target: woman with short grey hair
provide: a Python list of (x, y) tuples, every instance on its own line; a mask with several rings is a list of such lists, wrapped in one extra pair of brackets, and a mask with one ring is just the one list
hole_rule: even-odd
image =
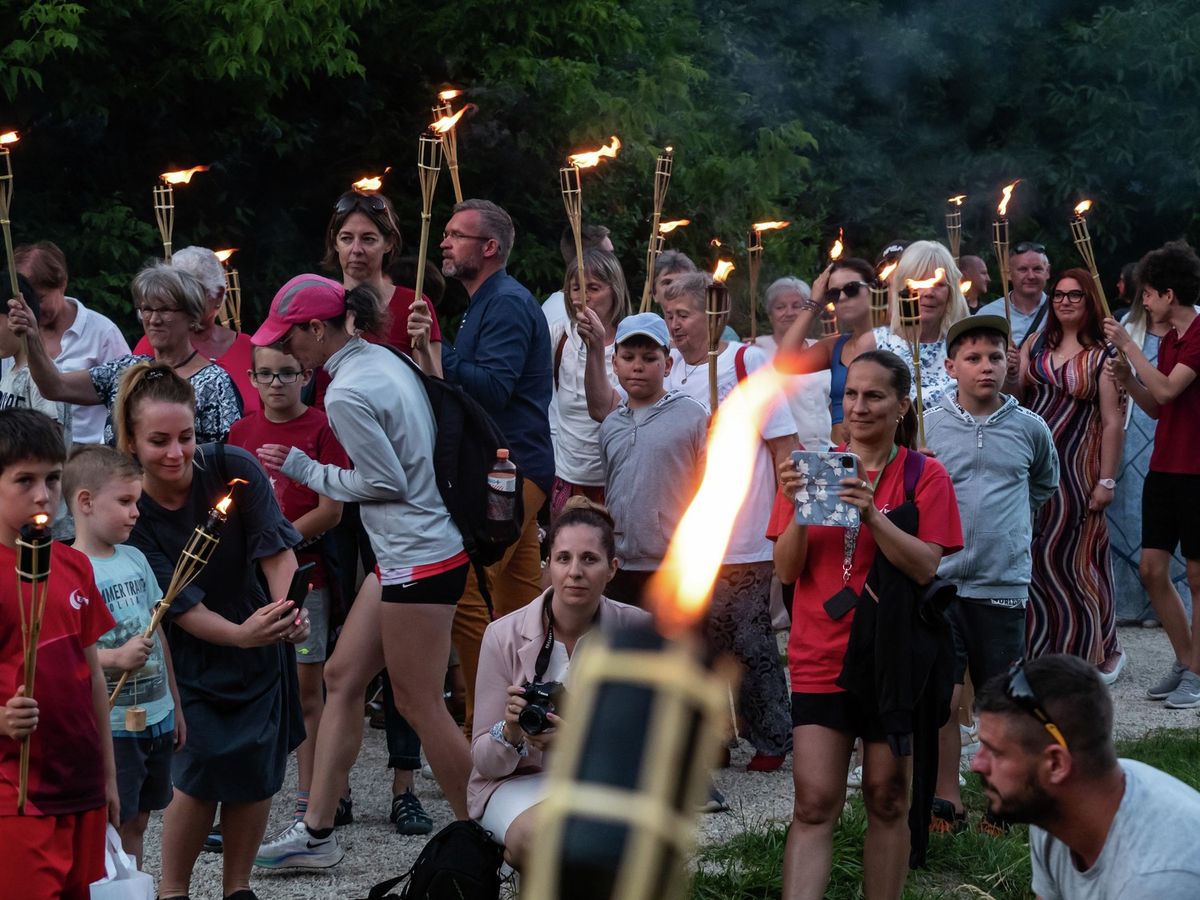
[(223, 442), (231, 425), (242, 415), (242, 401), (230, 375), (198, 352), (191, 343), (192, 330), (205, 314), (206, 304), (202, 284), (182, 269), (157, 261), (144, 266), (134, 278), (130, 289), (151, 353), (126, 355), (89, 369), (61, 373), (45, 349), (36, 318), (22, 301), (12, 300), (9, 304), (9, 323), (15, 334), (28, 337), (30, 375), (45, 398), (81, 405), (104, 405), (111, 412), (104, 431), (105, 444), (114, 444), (111, 411), (123, 373), (138, 362), (152, 359), (169, 365), (192, 386), (196, 399), (196, 443)]

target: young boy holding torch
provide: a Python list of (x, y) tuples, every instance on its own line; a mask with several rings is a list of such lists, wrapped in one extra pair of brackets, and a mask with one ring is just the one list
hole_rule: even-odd
[[(104, 876), (105, 822), (118, 820), (118, 793), (108, 714), (108, 700), (96, 642), (114, 623), (95, 584), (90, 563), (82, 553), (56, 542), (50, 546), (48, 593), (41, 625), (34, 688), (27, 691), (23, 676), (24, 655), (19, 600), (28, 615), (33, 584), (17, 582), (19, 532), (38, 515), (51, 519), (58, 507), (65, 450), (60, 426), (44, 414), (28, 409), (0, 410), (0, 699), (0, 829), (0, 900), (50, 896), (73, 900), (87, 900), (90, 884)], [(21, 744), (29, 740), (28, 794), (23, 815), (18, 813)]]
[(143, 862), (143, 835), (151, 812), (166, 808), (172, 796), (171, 767), (174, 750), (184, 745), (186, 731), (168, 646), (161, 632), (148, 639), (144, 636), (162, 592), (147, 559), (139, 549), (125, 544), (139, 516), (137, 503), (142, 491), (141, 466), (131, 457), (107, 445), (91, 444), (77, 447), (64, 470), (63, 489), (75, 520), (76, 534), (73, 547), (90, 558), (98, 590), (117, 625), (99, 641), (98, 655), (108, 681), (106, 688), (110, 696), (123, 672), (131, 673), (109, 713), (120, 798), (120, 832), (123, 850)]
[(940, 729), (939, 771), (931, 830), (950, 832), (962, 830), (967, 824), (958, 782), (960, 739), (957, 714), (963, 682), (969, 669), (973, 685), (981, 686), (1024, 656), (1026, 606), (1032, 570), (1032, 515), (1059, 486), (1058, 458), (1049, 428), (1039, 416), (1021, 407), (1013, 397), (1002, 394), (1010, 332), (1004, 316), (978, 315), (957, 321), (947, 332), (945, 369), (958, 385), (925, 414), (926, 443), (952, 478), (962, 523), (965, 549), (942, 558), (938, 574), (954, 583), (961, 599), (947, 610), (956, 650), (955, 682), (950, 721)]

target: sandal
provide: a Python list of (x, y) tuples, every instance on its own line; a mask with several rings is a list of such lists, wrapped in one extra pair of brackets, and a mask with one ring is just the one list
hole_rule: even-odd
[(395, 825), (397, 833), (404, 835), (420, 835), (429, 834), (432, 830), (432, 819), (423, 807), (418, 797), (411, 790), (407, 790), (394, 796), (392, 801), (390, 819)]

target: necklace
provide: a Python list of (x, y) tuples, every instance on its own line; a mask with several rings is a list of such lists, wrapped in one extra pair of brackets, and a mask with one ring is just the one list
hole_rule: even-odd
[(700, 363), (690, 366), (684, 360), (684, 375), (681, 380), (681, 384), (687, 384), (689, 377), (697, 371), (699, 367), (706, 364), (706, 360), (702, 360)]
[(185, 366), (193, 360), (198, 354), (198, 350), (193, 350), (191, 354), (179, 363), (174, 364), (168, 363), (173, 369), (177, 370)]

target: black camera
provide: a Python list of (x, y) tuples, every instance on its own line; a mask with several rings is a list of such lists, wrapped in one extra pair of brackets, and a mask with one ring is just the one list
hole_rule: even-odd
[(551, 727), (548, 717), (550, 713), (557, 713), (566, 693), (564, 685), (558, 681), (543, 682), (535, 681), (524, 683), (522, 696), (527, 703), (518, 716), (519, 725), (526, 734), (537, 735)]

